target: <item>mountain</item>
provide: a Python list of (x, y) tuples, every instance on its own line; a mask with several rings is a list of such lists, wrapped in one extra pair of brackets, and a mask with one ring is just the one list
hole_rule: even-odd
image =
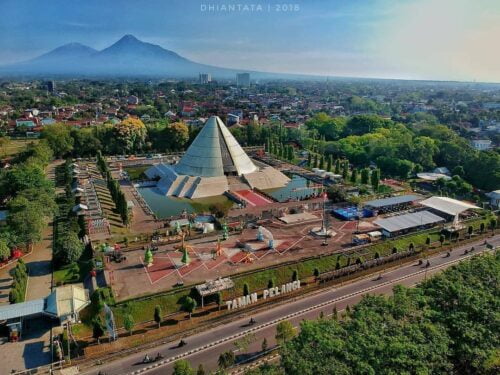
[(0, 74), (54, 74), (57, 69), (58, 74), (71, 74), (76, 66), (80, 65), (83, 61), (87, 61), (92, 56), (99, 52), (92, 48), (79, 43), (69, 43), (55, 49), (31, 60), (7, 66), (0, 67)]
[[(157, 76), (177, 78), (194, 78), (200, 73), (209, 73), (215, 78), (234, 78), (238, 70), (223, 68), (201, 64), (187, 59), (174, 52), (157, 45), (141, 41), (132, 35), (126, 35), (112, 45), (100, 51), (78, 43), (72, 43), (64, 45), (34, 59), (23, 62), (0, 67), (0, 76), (14, 75), (71, 76), (121, 76), (134, 77), (147, 76), (152, 77)], [(252, 78), (265, 78), (281, 76), (276, 74), (252, 72)], [(289, 75), (282, 75), (282, 79)]]
[(94, 54), (98, 52), (98, 51), (92, 48), (79, 43), (70, 43), (55, 49), (32, 60), (30, 62), (39, 63), (49, 63), (56, 62), (62, 60), (74, 61), (83, 58), (87, 58)]

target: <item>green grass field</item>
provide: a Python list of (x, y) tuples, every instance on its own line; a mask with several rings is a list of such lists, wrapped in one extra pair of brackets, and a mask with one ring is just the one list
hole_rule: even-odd
[(151, 167), (152, 166), (136, 166), (134, 167), (125, 167), (124, 170), (128, 173), (130, 180), (134, 181), (137, 180), (146, 179), (146, 177), (144, 174), (145, 171)]
[(0, 143), (0, 157), (10, 157), (15, 155), (25, 150), (28, 144), (33, 143), (37, 143), (40, 141), (37, 139), (4, 139), (6, 140)]

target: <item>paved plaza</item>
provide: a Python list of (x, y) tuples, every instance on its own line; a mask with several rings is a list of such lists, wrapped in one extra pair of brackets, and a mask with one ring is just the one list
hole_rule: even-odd
[[(258, 268), (262, 268), (326, 252), (339, 250), (352, 241), (352, 233), (358, 229), (357, 222), (343, 222), (330, 217), (331, 228), (336, 234), (328, 240), (328, 246), (320, 246), (324, 239), (310, 234), (310, 230), (321, 224), (320, 213), (315, 213), (316, 220), (310, 220), (305, 223), (287, 224), (279, 220), (268, 221), (264, 227), (271, 232), (274, 238), (273, 249), (269, 248), (269, 240), (257, 241), (258, 229), (245, 229), (242, 234), (230, 236), (228, 240), (222, 241), (218, 249), (216, 236), (200, 238), (186, 243), (190, 260), (187, 265), (182, 262), (182, 253), (179, 249), (179, 244), (161, 245), (154, 253), (154, 264), (147, 268), (144, 262), (144, 250), (125, 251), (126, 259), (120, 263), (111, 262), (107, 264), (109, 278), (117, 299), (121, 300), (148, 293), (171, 289), (180, 282), (186, 285), (200, 283), (208, 280)], [(371, 223), (361, 223), (363, 227)]]

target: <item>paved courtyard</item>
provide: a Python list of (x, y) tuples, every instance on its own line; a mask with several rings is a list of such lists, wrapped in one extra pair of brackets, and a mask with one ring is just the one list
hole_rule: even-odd
[(24, 333), (21, 341), (14, 343), (7, 342), (5, 337), (0, 338), (0, 374), (9, 374), (12, 369), (21, 370), (45, 365), (51, 363), (50, 342), (50, 321), (43, 318), (27, 321)]
[[(329, 246), (320, 246), (324, 239), (310, 235), (310, 230), (322, 224), (318, 212), (315, 219), (304, 223), (289, 225), (277, 220), (270, 221), (264, 227), (269, 230), (274, 238), (274, 249), (270, 249), (268, 240), (257, 241), (257, 229), (246, 229), (242, 234), (230, 236), (228, 240), (221, 242), (219, 254), (217, 254), (217, 237), (203, 238), (187, 242), (189, 256), (190, 260), (189, 264), (182, 263), (182, 252), (178, 250), (179, 244), (163, 245), (154, 253), (154, 261), (152, 266), (148, 267), (144, 266), (144, 250), (129, 251), (125, 252), (126, 260), (120, 263), (108, 263), (107, 267), (113, 289), (118, 300), (124, 299), (143, 294), (169, 289), (179, 283), (190, 284), (200, 283), (204, 281), (253, 269), (262, 268), (292, 260), (296, 260), (309, 256), (334, 250), (340, 250), (352, 241), (352, 234), (356, 229), (361, 229), (356, 222), (343, 222), (330, 217), (331, 227), (336, 234), (328, 240)], [(365, 228), (371, 224), (367, 223), (360, 223)]]

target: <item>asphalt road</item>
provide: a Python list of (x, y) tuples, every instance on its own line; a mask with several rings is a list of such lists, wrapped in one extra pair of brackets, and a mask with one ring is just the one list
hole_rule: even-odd
[[(250, 356), (259, 352), (263, 338), (267, 338), (268, 348), (275, 345), (276, 324), (285, 318), (290, 321), (297, 327), (302, 319), (316, 319), (322, 311), (325, 316), (331, 314), (335, 305), (340, 312), (348, 305), (352, 306), (358, 302), (364, 294), (390, 294), (394, 285), (399, 284), (407, 286), (412, 286), (435, 273), (456, 263), (461, 260), (485, 250), (484, 239), (475, 243), (471, 243), (465, 246), (460, 246), (453, 250), (450, 257), (439, 254), (430, 258), (430, 267), (426, 268), (413, 263), (384, 273), (381, 279), (374, 275), (343, 286), (333, 287), (268, 309), (253, 315), (257, 323), (253, 326), (248, 326), (249, 316), (243, 317), (234, 321), (185, 338), (187, 345), (181, 348), (177, 348), (177, 342), (165, 343), (153, 349), (136, 353), (109, 363), (104, 364), (87, 371), (83, 374), (96, 374), (101, 371), (108, 375), (137, 374), (143, 373), (168, 375), (172, 373), (173, 364), (176, 359), (183, 358), (189, 361), (193, 367), (197, 368), (199, 364), (203, 364), (205, 370), (216, 370), (218, 358), (222, 352), (229, 350), (236, 350), (234, 342), (248, 333), (255, 335), (255, 340), (244, 354), (236, 352), (237, 358), (241, 355)], [(164, 356), (164, 360), (148, 365), (142, 364), (142, 360), (147, 353), (151, 358), (159, 352)], [(500, 246), (500, 234), (488, 239), (489, 243), (496, 247)], [(465, 249), (470, 249), (473, 245), (476, 251), (468, 255), (463, 254)]]

